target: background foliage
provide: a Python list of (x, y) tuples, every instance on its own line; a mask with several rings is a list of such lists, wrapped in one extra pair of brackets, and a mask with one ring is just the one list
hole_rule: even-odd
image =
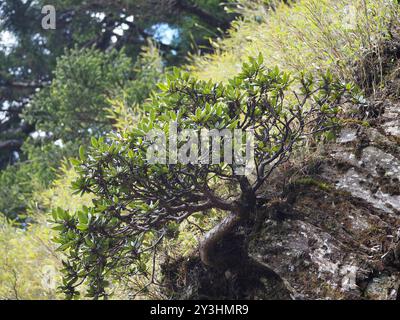
[[(78, 157), (79, 146), (84, 145), (87, 149), (93, 137), (99, 138), (112, 131), (125, 133), (145, 115), (143, 106), (149, 96), (160, 97), (157, 82), (164, 81), (174, 65), (180, 66), (193, 77), (225, 83), (239, 72), (243, 62), (262, 53), (266, 67), (277, 67), (296, 76), (304, 72), (319, 73), (329, 71), (343, 81), (354, 81), (366, 92), (374, 92), (381, 86), (384, 69), (382, 58), (383, 44), (398, 30), (399, 8), (397, 1), (385, 0), (347, 0), (251, 1), (235, 1), (225, 4), (231, 13), (227, 14), (219, 1), (206, 0), (192, 1), (54, 1), (59, 17), (57, 31), (43, 31), (40, 26), (42, 1), (25, 1), (5, 0), (0, 5), (0, 211), (0, 298), (11, 299), (63, 298), (60, 293), (45, 288), (42, 283), (46, 266), (54, 267), (58, 286), (62, 284), (60, 275), (62, 252), (55, 252), (55, 244), (50, 240), (60, 232), (52, 229), (51, 212), (58, 208), (74, 212), (92, 204), (92, 196), (75, 194), (70, 185), (78, 176), (66, 158)], [(180, 225), (169, 225), (171, 236), (162, 244), (156, 265), (172, 256), (186, 256), (196, 249), (198, 238), (224, 216), (221, 212), (212, 209), (208, 215), (195, 217)], [(120, 274), (110, 278), (110, 290), (116, 297), (132, 298), (131, 292), (144, 287), (148, 279), (134, 279), (128, 275), (122, 283), (117, 281)], [(155, 289), (142, 292), (142, 297), (165, 297), (165, 293)], [(166, 41), (165, 30), (173, 34), (172, 41)], [(14, 41), (6, 43), (3, 39), (6, 32)], [(146, 261), (143, 270), (151, 266)]]

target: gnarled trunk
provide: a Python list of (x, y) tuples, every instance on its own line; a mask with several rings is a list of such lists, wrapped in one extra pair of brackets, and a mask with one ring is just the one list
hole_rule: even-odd
[(200, 244), (200, 258), (205, 265), (218, 268), (218, 261), (220, 261), (222, 257), (217, 257), (218, 253), (216, 251), (218, 244), (222, 241), (239, 226), (241, 222), (246, 221), (247, 218), (254, 215), (256, 210), (256, 196), (247, 178), (243, 176), (238, 178), (238, 180), (242, 193), (241, 197), (236, 203), (235, 209), (217, 225), (211, 230), (207, 232)]

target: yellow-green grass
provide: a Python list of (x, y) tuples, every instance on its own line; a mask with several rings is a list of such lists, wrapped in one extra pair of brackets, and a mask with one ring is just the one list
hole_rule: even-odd
[(329, 69), (343, 80), (350, 81), (354, 80), (355, 64), (373, 50), (379, 58), (380, 54), (380, 43), (389, 37), (389, 30), (393, 24), (399, 23), (399, 5), (392, 0), (301, 0), (290, 6), (283, 4), (278, 5), (275, 10), (267, 9), (261, 4), (245, 10), (245, 17), (233, 23), (227, 37), (214, 43), (215, 53), (209, 55), (193, 57), (192, 63), (189, 68), (202, 79), (212, 79), (216, 81), (225, 81), (239, 72), (242, 64), (250, 56), (256, 57), (261, 52), (268, 67), (276, 66), (285, 71), (297, 72), (308, 71), (314, 72)]

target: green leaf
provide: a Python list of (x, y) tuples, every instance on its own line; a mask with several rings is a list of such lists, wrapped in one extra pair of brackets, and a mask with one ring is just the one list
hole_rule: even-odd
[(63, 231), (65, 229), (63, 225), (58, 225), (53, 227), (50, 229), (57, 231)]
[(62, 220), (66, 220), (70, 217), (69, 216), (68, 212), (59, 207), (55, 210), (57, 210), (57, 216)]
[(262, 53), (260, 52), (258, 56), (257, 61), (259, 65), (263, 64), (264, 61)]
[(325, 133), (325, 138), (329, 141), (334, 140), (336, 137), (335, 133), (333, 131), (329, 131)]
[(168, 91), (169, 87), (166, 83), (158, 83), (157, 85), (159, 89), (160, 89), (165, 92)]
[(88, 221), (88, 217), (87, 214), (86, 214), (82, 211), (78, 211), (77, 216), (78, 214), (78, 219), (81, 224), (87, 225)]
[(79, 148), (79, 156), (82, 161), (85, 161), (86, 159), (85, 154), (85, 150), (83, 146), (81, 145)]
[(88, 230), (88, 226), (85, 224), (79, 224), (76, 226), (78, 230), (83, 231), (84, 231)]
[(58, 217), (57, 212), (56, 210), (52, 210), (52, 216), (55, 222), (56, 220), (57, 222)]
[(97, 139), (95, 137), (91, 137), (91, 143), (94, 148), (97, 148), (99, 144), (98, 143)]
[(72, 159), (71, 157), (70, 162), (73, 166), (79, 166), (81, 163), (81, 161), (77, 159), (73, 158)]

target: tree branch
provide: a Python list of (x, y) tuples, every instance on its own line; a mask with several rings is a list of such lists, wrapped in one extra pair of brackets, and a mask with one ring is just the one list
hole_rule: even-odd
[(217, 18), (208, 12), (204, 10), (197, 5), (189, 2), (185, 0), (177, 0), (176, 3), (176, 7), (182, 11), (186, 12), (190, 14), (193, 14), (197, 16), (211, 26), (218, 28), (227, 29), (229, 28), (230, 24), (228, 21), (221, 20)]
[(18, 149), (22, 146), (23, 142), (23, 140), (11, 139), (12, 140), (0, 141), (0, 150), (6, 149), (10, 149), (13, 150)]

